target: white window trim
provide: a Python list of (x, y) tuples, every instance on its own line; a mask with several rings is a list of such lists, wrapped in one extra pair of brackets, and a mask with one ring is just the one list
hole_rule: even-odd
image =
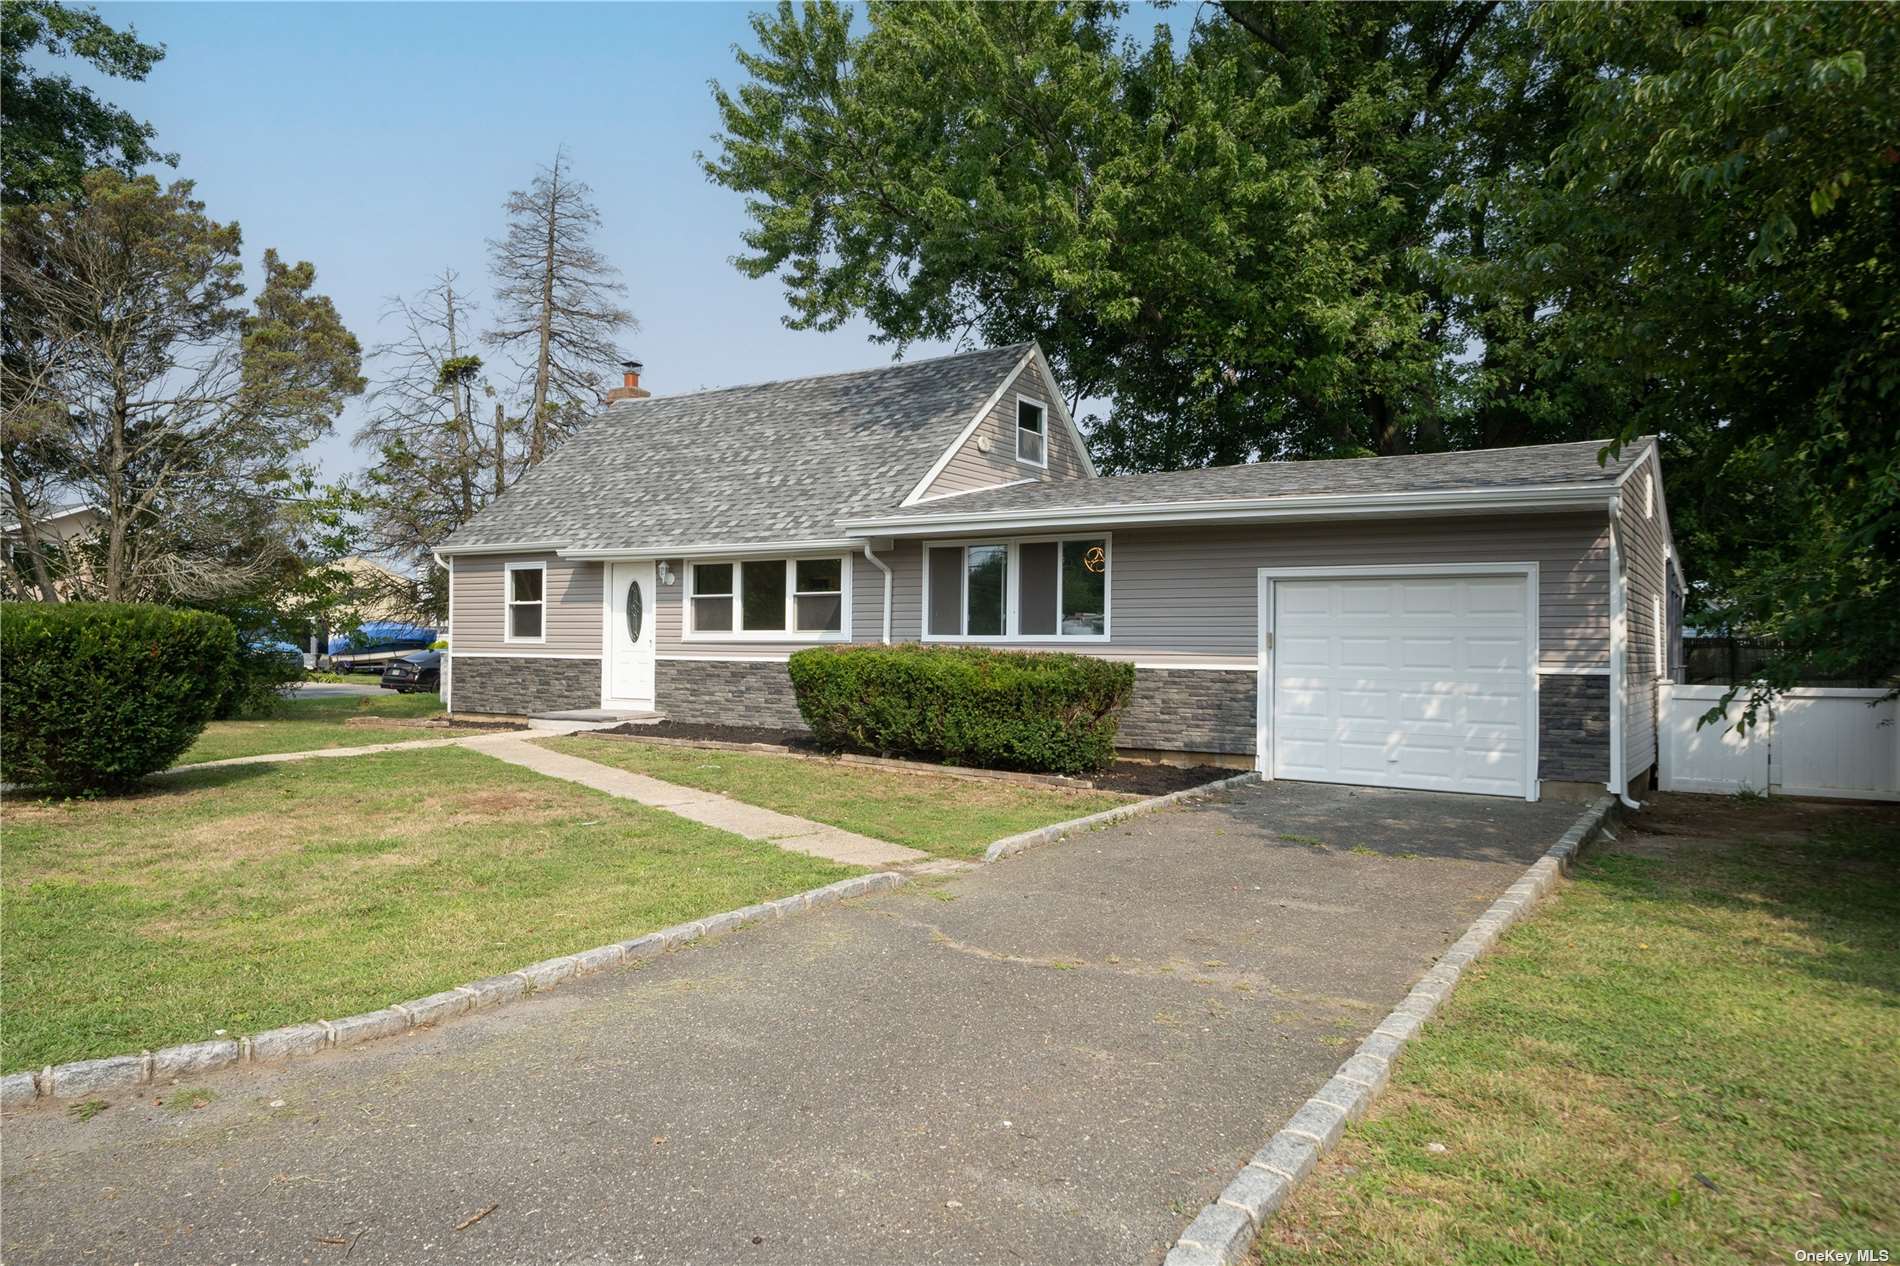
[[(1017, 393), (1015, 414), (1012, 420), (1012, 429), (1015, 436), (1016, 460), (1019, 464), (1045, 470), (1049, 468), (1049, 452), (1051, 444), (1050, 409), (1048, 403), (1038, 397), (1024, 393)], [(1023, 430), (1020, 424), (1022, 406), (1026, 403), (1036, 407), (1041, 414), (1042, 459), (1038, 461), (1023, 457), (1021, 449), (1021, 437)]]
[[(688, 559), (684, 580), (681, 642), (686, 643), (791, 643), (814, 644), (848, 642), (852, 640), (852, 590), (853, 570), (849, 554), (830, 553)], [(796, 564), (801, 561), (820, 561), (835, 560), (841, 564), (841, 627), (838, 631), (802, 632), (792, 629), (796, 621)], [(746, 631), (736, 626), (743, 624), (741, 566), (748, 562), (780, 562), (785, 564), (785, 630)], [(699, 566), (731, 565), (733, 569), (733, 631), (701, 631), (696, 628), (695, 581)]]
[[(922, 641), (929, 643), (1047, 645), (1099, 645), (1112, 641), (1112, 592), (1115, 557), (1112, 532), (1080, 532), (1013, 537), (991, 536), (924, 541), (922, 559)], [(1020, 546), (1027, 544), (1076, 541), (1101, 540), (1108, 557), (1104, 580), (1104, 631), (1100, 634), (1024, 634), (1019, 631)], [(931, 584), (930, 549), (955, 547), (964, 551), (964, 573), (967, 577), (967, 549), (997, 544), (1007, 549), (1007, 576), (1005, 591), (1005, 633), (1001, 635), (933, 634), (928, 630), (931, 607)], [(960, 609), (959, 628), (968, 629), (968, 606), (967, 595)], [(1057, 592), (1061, 593), (1061, 573), (1058, 563)]]
[[(547, 565), (545, 561), (511, 562), (505, 564), (503, 615), (503, 643), (524, 645), (545, 644), (547, 640), (549, 603)], [(537, 571), (541, 573), (541, 597), (538, 603), (517, 602), (513, 597), (512, 575), (519, 571)], [(512, 613), (516, 606), (538, 605), (541, 610), (540, 635), (532, 638), (518, 637), (513, 634)]]

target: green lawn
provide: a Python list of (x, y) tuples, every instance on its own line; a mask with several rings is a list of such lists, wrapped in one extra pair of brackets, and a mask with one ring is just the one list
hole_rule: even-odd
[(399, 694), (391, 690), (380, 696), (345, 696), (293, 699), (281, 704), (277, 714), (265, 719), (212, 722), (178, 763), (185, 764), (245, 756), (446, 737), (477, 732), (460, 729), (427, 730), (398, 727), (351, 726), (345, 723), (350, 717), (425, 718), (442, 714), (440, 697), (432, 693)]
[(1009, 835), (1105, 810), (1134, 798), (1113, 793), (1072, 791), (996, 781), (981, 781), (790, 756), (646, 743), (630, 739), (574, 736), (542, 741), (554, 750), (704, 790), (950, 858), (980, 858), (989, 843)]
[(719, 831), (460, 749), (450, 747), (317, 762), (240, 766), (183, 774), (137, 796), (106, 801), (9, 802), (0, 859), (0, 961), (4, 962), (5, 1022), (0, 1031), (0, 1064), (8, 1071), (147, 1048), (364, 1011), (690, 919), (819, 886), (859, 872)]
[(1796, 1249), (1900, 1249), (1900, 814), (1887, 810), (1662, 796), (1621, 841), (1588, 859), (1556, 902), (1513, 931), (1463, 982), (1438, 1020), (1402, 1055), (1389, 1090), (1264, 1232), (1256, 1249), (1260, 1263), (1792, 1262)]

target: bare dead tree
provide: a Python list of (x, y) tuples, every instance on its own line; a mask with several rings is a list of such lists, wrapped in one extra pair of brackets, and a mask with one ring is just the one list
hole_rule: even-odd
[[(395, 575), (428, 578), (433, 548), (511, 484), (526, 465), (521, 451), (522, 419), (513, 416), (484, 375), (481, 357), (473, 354), (476, 303), (450, 268), (414, 296), (389, 299), (383, 318), (399, 327), (395, 338), (372, 349), (376, 385), (369, 398), (371, 413), (352, 440), (356, 446), (372, 450), (377, 459), (360, 485), (366, 527), (363, 553), (389, 565)], [(403, 609), (418, 617), (433, 614), (438, 602), (431, 586), (418, 580), (409, 591), (371, 595), (384, 609)], [(479, 416), (482, 404), (492, 404), (492, 420), (485, 425)]]
[(512, 192), (504, 204), (509, 223), (505, 235), (488, 243), (499, 308), (497, 325), (483, 337), (491, 345), (524, 356), (524, 377), (531, 381), (526, 462), (536, 465), (581, 423), (600, 399), (601, 369), (621, 359), (615, 336), (638, 330), (637, 321), (620, 303), (627, 290), (617, 270), (592, 243), (602, 221), (587, 185), (572, 178), (564, 148), (558, 149), (552, 165), (541, 169), (527, 189)]

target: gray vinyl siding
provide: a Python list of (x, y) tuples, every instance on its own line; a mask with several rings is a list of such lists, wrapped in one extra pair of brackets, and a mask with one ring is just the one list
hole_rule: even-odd
[[(1066, 479), (1087, 477), (1087, 469), (1067, 429), (1056, 417), (1058, 395), (1033, 358), (1009, 384), (980, 425), (968, 437), (922, 495), (927, 498), (1028, 479)], [(1015, 422), (1018, 395), (1031, 397), (1045, 404), (1049, 462), (1047, 469), (1016, 461)], [(982, 452), (981, 440), (988, 440), (989, 452)]]
[[(1251, 669), (1257, 657), (1257, 568), (1487, 562), (1539, 563), (1540, 665), (1548, 670), (1608, 670), (1609, 586), (1607, 515), (1531, 514), (1506, 517), (1418, 519), (1207, 528), (1132, 528), (1111, 532), (1109, 642), (1053, 641), (1010, 643), (1030, 649), (1067, 649), (1154, 664), (1211, 664)], [(922, 636), (922, 545), (903, 540), (884, 558), (898, 578), (894, 604), (894, 640), (915, 640)]]
[[(506, 556), (460, 556), (454, 559), (450, 619), (451, 652), (520, 656), (587, 655), (598, 657), (602, 650), (602, 563), (565, 561), (549, 553)], [(546, 641), (539, 643), (505, 641), (505, 568), (510, 562), (542, 562), (546, 564), (544, 629)]]
[(1627, 652), (1625, 664), (1626, 708), (1624, 732), (1626, 776), (1632, 779), (1654, 765), (1657, 757), (1656, 722), (1658, 672), (1656, 662), (1661, 633), (1656, 616), (1656, 600), (1663, 599), (1666, 622), (1667, 566), (1660, 512), (1660, 490), (1649, 487), (1655, 471), (1648, 461), (1625, 483), (1622, 499), (1624, 566), (1627, 577)]

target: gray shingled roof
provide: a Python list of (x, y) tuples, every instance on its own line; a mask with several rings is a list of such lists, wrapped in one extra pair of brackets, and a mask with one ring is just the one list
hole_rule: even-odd
[(1024, 344), (846, 373), (622, 402), (607, 409), (445, 542), (446, 550), (520, 543), (557, 543), (569, 549), (644, 549), (838, 538), (840, 520), (894, 509), (955, 438), (1029, 348)]
[(1648, 437), (1623, 447), (1616, 457), (1600, 463), (1599, 456), (1608, 441), (1598, 441), (1361, 459), (1273, 462), (1030, 484), (955, 496), (863, 518), (867, 520), (934, 517), (947, 519), (986, 514), (1125, 506), (1165, 506), (1171, 503), (1324, 495), (1369, 495), (1438, 491), (1476, 491), (1601, 483), (1607, 488), (1635, 463), (1651, 442)]

